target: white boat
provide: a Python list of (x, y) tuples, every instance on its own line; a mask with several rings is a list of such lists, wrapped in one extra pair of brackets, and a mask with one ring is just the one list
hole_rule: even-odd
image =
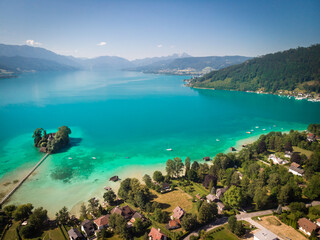
[(216, 141), (221, 141), (218, 139), (216, 139)]
[(262, 129), (264, 131), (267, 129)]
[(251, 132), (255, 131), (253, 130), (252, 128)]
[(259, 128), (259, 126), (254, 127), (257, 128)]
[(73, 159), (70, 157), (68, 157), (68, 159)]
[(173, 151), (171, 150), (173, 149), (170, 148), (166, 149), (166, 151)]
[(92, 159), (96, 159), (96, 157), (92, 157)]

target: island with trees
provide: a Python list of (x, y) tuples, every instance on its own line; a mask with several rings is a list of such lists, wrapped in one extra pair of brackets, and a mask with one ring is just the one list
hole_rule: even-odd
[(49, 153), (53, 153), (57, 152), (68, 145), (70, 141), (69, 136), (70, 133), (71, 135), (71, 130), (70, 128), (66, 126), (61, 126), (63, 127), (59, 127), (57, 132), (55, 133), (48, 133), (42, 128), (37, 128), (34, 132), (32, 137), (34, 138), (34, 146), (40, 149), (39, 151), (42, 152)]

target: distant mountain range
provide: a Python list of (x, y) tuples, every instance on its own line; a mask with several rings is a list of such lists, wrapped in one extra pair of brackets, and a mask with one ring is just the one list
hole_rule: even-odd
[(192, 57), (186, 53), (169, 55), (171, 56), (138, 59), (130, 61), (124, 58), (113, 56), (103, 56), (94, 58), (86, 59), (60, 55), (46, 49), (24, 45), (10, 45), (0, 44), (0, 77), (18, 74), (27, 71), (59, 71), (83, 69), (120, 69), (153, 73), (189, 74), (200, 74), (204, 71), (206, 72), (246, 61), (248, 57), (237, 56), (223, 57)]
[(248, 57), (240, 56), (222, 56), (224, 57), (216, 56), (210, 56), (206, 57), (186, 57), (171, 59), (164, 60), (155, 62), (151, 64), (145, 66), (141, 66), (129, 69), (129, 70), (140, 71), (147, 73), (157, 73), (180, 74), (202, 74), (206, 73), (233, 65), (241, 63), (251, 58)]
[(320, 43), (309, 47), (299, 47), (295, 49), (291, 49), (284, 51), (257, 57), (240, 64), (221, 69), (221, 70), (208, 73), (202, 77), (193, 79), (189, 85), (195, 87), (222, 89), (228, 90), (251, 91), (259, 91), (275, 93), (277, 92), (282, 93), (285, 91), (296, 92), (320, 93)]

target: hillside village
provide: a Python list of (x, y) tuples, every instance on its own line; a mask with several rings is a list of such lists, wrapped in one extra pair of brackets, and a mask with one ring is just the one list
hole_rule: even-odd
[(192, 161), (187, 157), (184, 162), (179, 158), (169, 159), (166, 163), (165, 175), (160, 171), (155, 171), (152, 176), (145, 175), (142, 182), (134, 178), (128, 178), (121, 180), (116, 176), (109, 180), (120, 181), (120, 187), (117, 193), (107, 185), (102, 193), (104, 200), (101, 204), (97, 198), (89, 199), (88, 203), (82, 205), (78, 216), (71, 216), (67, 208), (62, 208), (56, 215), (56, 219), (48, 219), (46, 210), (42, 208), (34, 208), (31, 204), (3, 206), (0, 214), (1, 239), (68, 239), (72, 240), (87, 239), (250, 239), (258, 240), (293, 239), (318, 239), (320, 235), (320, 194), (320, 146), (319, 142), (320, 124), (311, 124), (306, 132), (290, 131), (289, 133), (273, 132), (261, 136), (256, 142), (244, 146), (242, 150), (226, 154), (220, 153), (213, 158), (205, 157), (203, 162)]

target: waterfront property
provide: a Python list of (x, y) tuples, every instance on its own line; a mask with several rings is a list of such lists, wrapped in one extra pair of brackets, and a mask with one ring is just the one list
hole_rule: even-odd
[(109, 221), (110, 215), (107, 214), (107, 215), (102, 216), (94, 220), (95, 225), (96, 225), (98, 230), (100, 230), (104, 228), (107, 228), (109, 224)]
[(298, 220), (298, 222), (299, 230), (309, 236), (311, 236), (311, 235), (314, 230), (315, 232), (318, 227), (317, 225), (308, 219), (306, 218), (302, 218)]
[(127, 220), (130, 220), (133, 216), (135, 212), (135, 211), (131, 209), (127, 204), (126, 206), (120, 207), (118, 207), (118, 206), (112, 209), (111, 214), (118, 214), (122, 216)]
[(95, 234), (95, 230), (94, 227), (93, 222), (89, 220), (86, 220), (82, 222), (81, 225), (81, 231), (83, 231), (84, 232), (86, 237), (89, 237), (94, 235)]
[(70, 240), (82, 240), (84, 239), (82, 234), (81, 234), (77, 228), (71, 228), (68, 232), (68, 233)]

